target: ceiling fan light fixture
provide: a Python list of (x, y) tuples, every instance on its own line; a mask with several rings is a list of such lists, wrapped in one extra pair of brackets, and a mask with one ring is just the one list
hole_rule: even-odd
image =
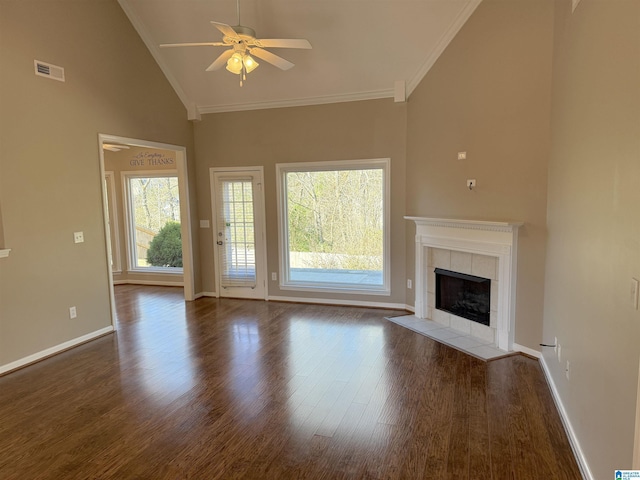
[(247, 54), (245, 54), (243, 58), (243, 63), (246, 73), (250, 73), (258, 67), (259, 65), (251, 55)]
[(256, 69), (260, 65), (252, 55), (282, 70), (289, 70), (294, 64), (264, 49), (269, 47), (277, 48), (308, 49), (313, 48), (307, 39), (256, 39), (256, 32), (251, 28), (241, 25), (239, 0), (236, 0), (238, 15), (238, 25), (232, 26), (214, 21), (209, 22), (223, 34), (222, 42), (201, 42), (166, 44), (160, 44), (161, 47), (200, 46), (230, 47), (221, 53), (206, 69), (207, 72), (219, 70), (226, 64), (226, 70), (235, 75), (241, 75), (240, 86), (242, 86), (247, 74)]
[(228, 59), (226, 69), (230, 72), (234, 74), (238, 75), (242, 72), (243, 66), (243, 58), (240, 52), (236, 52)]

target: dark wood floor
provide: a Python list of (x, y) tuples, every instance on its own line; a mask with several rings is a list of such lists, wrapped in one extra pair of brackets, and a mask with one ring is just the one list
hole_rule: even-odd
[(206, 298), (184, 304), (180, 288), (117, 286), (118, 332), (0, 378), (0, 477), (4, 479), (269, 479), (580, 479), (579, 472), (538, 362), (521, 355), (484, 363), (386, 320), (382, 317), (402, 313), (395, 311)]

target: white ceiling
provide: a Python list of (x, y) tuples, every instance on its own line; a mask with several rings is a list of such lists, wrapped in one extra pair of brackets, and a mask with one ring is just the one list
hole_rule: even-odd
[(405, 82), (408, 96), (482, 0), (240, 0), (241, 25), (253, 28), (258, 38), (307, 38), (313, 46), (312, 50), (268, 49), (295, 64), (291, 70), (283, 71), (261, 60), (257, 69), (248, 75), (243, 87), (239, 86), (239, 77), (223, 69), (212, 72), (204, 71), (226, 47), (202, 47), (158, 48), (160, 43), (204, 42), (221, 41), (222, 34), (210, 24), (211, 20), (232, 25), (237, 25), (236, 0), (119, 0), (120, 4), (188, 110), (191, 119), (202, 113), (315, 104), (392, 97), (398, 81)]

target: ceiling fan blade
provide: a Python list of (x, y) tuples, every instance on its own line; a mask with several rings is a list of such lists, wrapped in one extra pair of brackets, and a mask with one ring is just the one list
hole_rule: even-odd
[(213, 21), (211, 21), (212, 26), (213, 25), (226, 36), (235, 39), (239, 39), (239, 37), (235, 30), (230, 26), (229, 25)]
[(283, 70), (288, 70), (294, 66), (294, 64), (268, 51), (258, 47), (250, 48), (250, 53), (255, 56)]
[(262, 47), (271, 48), (284, 48), (307, 49), (311, 49), (312, 47), (308, 40), (304, 39), (260, 39), (255, 42)]
[(125, 145), (117, 144), (115, 144), (103, 143), (103, 149), (108, 151), (117, 152), (123, 149), (130, 149), (130, 147)]
[(232, 55), (235, 51), (232, 49), (228, 49), (218, 56), (216, 60), (206, 69), (207, 72), (216, 70), (222, 67)]
[(198, 42), (196, 43), (186, 43), (164, 44), (160, 44), (161, 49), (162, 48), (171, 47), (176, 47), (199, 46), (225, 46), (226, 44), (222, 42)]

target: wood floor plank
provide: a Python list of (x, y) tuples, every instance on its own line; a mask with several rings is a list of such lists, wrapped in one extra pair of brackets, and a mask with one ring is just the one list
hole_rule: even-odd
[(514, 471), (513, 458), (518, 452), (513, 450), (510, 438), (509, 420), (509, 406), (518, 400), (512, 389), (508, 387), (512, 384), (511, 377), (514, 373), (509, 369), (510, 363), (501, 360), (488, 363), (487, 376), (487, 411), (489, 419), (489, 454), (491, 459), (492, 479), (518, 479)]
[(489, 426), (487, 407), (486, 384), (486, 368), (484, 363), (473, 358), (470, 362), (470, 382), (469, 405), (469, 472), (474, 472), (469, 478), (487, 479), (491, 479), (491, 457), (487, 453), (487, 446), (490, 445)]
[(0, 476), (3, 480), (60, 479), (331, 479), (460, 479), (487, 480), (551, 478), (565, 480), (581, 478), (538, 361), (520, 355), (485, 363), (383, 319), (402, 311), (206, 298), (185, 304), (179, 287), (116, 286), (117, 333), (101, 338), (0, 378)]
[(470, 429), (470, 371), (471, 357), (459, 355), (456, 361), (456, 369), (455, 386), (453, 396), (453, 406), (447, 463), (447, 475), (452, 478), (468, 478), (470, 470), (469, 468)]

